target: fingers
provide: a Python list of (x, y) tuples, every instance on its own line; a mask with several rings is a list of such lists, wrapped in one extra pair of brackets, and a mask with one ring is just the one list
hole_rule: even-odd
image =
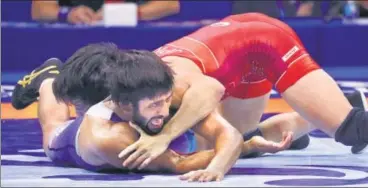
[(191, 176), (188, 177), (187, 181), (191, 182), (196, 181), (201, 177), (202, 173), (199, 171), (194, 172)]
[(88, 24), (92, 23), (94, 17), (96, 13), (91, 9), (89, 7), (83, 6), (82, 6), (78, 16), (80, 20), (84, 23)]
[(78, 15), (77, 16), (78, 23), (82, 23), (87, 24), (91, 22), (91, 19), (87, 17), (87, 16), (82, 13)]
[(195, 172), (196, 171), (191, 171), (189, 172), (184, 174), (179, 177), (180, 180), (188, 180), (190, 176), (191, 177)]
[(220, 181), (222, 179), (219, 175), (210, 173), (206, 172), (208, 173), (204, 172), (206, 173), (201, 173), (197, 174), (188, 180), (190, 182), (198, 181), (199, 182), (203, 182)]
[(91, 24), (94, 20), (97, 15), (97, 13), (96, 13), (90, 8), (82, 5), (72, 9), (72, 10), (69, 16), (68, 15), (68, 19), (71, 23), (80, 24)]
[(84, 12), (86, 16), (87, 17), (92, 21), (94, 17), (95, 17), (97, 13), (94, 12), (91, 8), (87, 7), (85, 7), (84, 10)]
[(285, 150), (290, 147), (290, 146), (292, 142), (292, 132), (283, 132), (282, 138), (283, 137), (281, 142), (278, 143), (272, 142), (273, 152), (271, 153), (274, 153)]
[(120, 158), (124, 158), (128, 156), (127, 155), (131, 153), (135, 150), (136, 150), (138, 146), (138, 142), (135, 143), (129, 146), (119, 153), (118, 157)]
[(131, 164), (132, 166), (132, 162), (136, 161), (139, 157), (146, 154), (146, 150), (142, 149), (140, 150), (135, 151), (133, 154), (132, 154), (123, 162), (123, 166), (126, 167), (130, 166)]
[(212, 173), (207, 171), (201, 170), (199, 171), (192, 171), (183, 175), (179, 177), (181, 181), (182, 180), (185, 180), (189, 182), (204, 182), (217, 181), (221, 181), (223, 178), (223, 176), (217, 173)]
[(216, 181), (222, 181), (224, 177), (223, 175), (219, 175), (221, 176), (217, 176)]
[(103, 18), (103, 9), (100, 9), (97, 13), (96, 15), (95, 13), (94, 20), (97, 21), (104, 19)]
[[(128, 162), (128, 166), (126, 166), (130, 169), (136, 169), (139, 165), (139, 167), (143, 165), (142, 164), (149, 156), (149, 154), (148, 153), (144, 153), (138, 157), (137, 160), (135, 160), (130, 166)], [(141, 168), (138, 169), (141, 170)]]
[(291, 131), (287, 131), (286, 133), (286, 131), (282, 133), (282, 140), (285, 140), (292, 139), (293, 133)]
[(293, 136), (292, 132), (288, 131), (290, 132), (284, 132), (283, 135), (283, 139), (281, 143), (280, 144), (282, 149), (286, 149), (289, 148), (292, 142), (293, 137), (292, 134)]
[(206, 174), (199, 178), (199, 182), (207, 182), (214, 181), (218, 181), (218, 179), (221, 179), (219, 175), (217, 174)]
[(152, 156), (151, 159), (149, 156), (146, 160), (145, 158), (145, 161), (140, 165), (138, 169), (140, 170), (144, 168), (148, 165), (149, 165), (149, 163), (153, 160)]

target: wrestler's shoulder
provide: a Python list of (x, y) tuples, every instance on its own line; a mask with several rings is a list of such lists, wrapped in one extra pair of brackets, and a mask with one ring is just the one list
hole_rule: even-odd
[(95, 149), (96, 153), (110, 153), (116, 150), (116, 148), (124, 148), (132, 144), (136, 140), (138, 140), (138, 135), (136, 131), (125, 122), (112, 122), (107, 124), (106, 124), (100, 128), (92, 131), (93, 136), (91, 136), (91, 143)]
[(101, 118), (88, 115), (86, 115), (84, 119), (83, 123), (88, 124), (90, 132), (90, 137), (91, 141), (97, 140), (96, 141), (96, 142), (113, 140), (117, 138), (123, 134), (134, 134), (134, 130), (132, 127), (131, 128), (127, 122), (115, 122)]

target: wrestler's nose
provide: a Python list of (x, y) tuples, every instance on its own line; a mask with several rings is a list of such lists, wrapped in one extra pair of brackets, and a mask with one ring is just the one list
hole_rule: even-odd
[(162, 107), (158, 113), (158, 115), (164, 116), (165, 117), (169, 116), (169, 112), (170, 104), (169, 103), (165, 103)]

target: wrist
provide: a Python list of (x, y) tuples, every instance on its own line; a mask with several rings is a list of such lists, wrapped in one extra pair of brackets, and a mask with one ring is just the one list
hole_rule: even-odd
[(210, 164), (206, 169), (206, 170), (214, 172), (218, 172), (224, 174), (225, 174), (225, 168), (224, 167), (214, 166), (213, 166)]
[(63, 22), (68, 22), (68, 16), (71, 10), (69, 7), (68, 7), (63, 6), (59, 8), (58, 17), (58, 21)]
[(159, 136), (161, 141), (167, 145), (169, 145), (173, 139), (172, 135), (167, 133), (162, 132), (162, 134), (157, 135)]

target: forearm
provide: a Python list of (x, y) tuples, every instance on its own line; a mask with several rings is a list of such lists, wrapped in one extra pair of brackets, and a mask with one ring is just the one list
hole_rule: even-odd
[(184, 156), (186, 155), (180, 155), (176, 153), (171, 150), (168, 150), (147, 166), (144, 170), (152, 171), (157, 172), (165, 172), (179, 174), (186, 173), (195, 170), (202, 169), (206, 168), (213, 158), (215, 154), (214, 150), (201, 151), (190, 155)]
[(243, 140), (240, 134), (235, 129), (233, 130), (227, 130), (219, 134), (218, 138), (216, 140), (215, 151), (216, 155), (208, 166), (207, 168), (210, 169), (214, 169), (220, 171), (221, 171), (225, 174), (228, 172), (235, 163), (239, 157), (241, 153)]
[(180, 3), (177, 1), (150, 1), (140, 6), (139, 7), (139, 11), (140, 19), (143, 20), (152, 20), (157, 19), (173, 14), (178, 13), (180, 9)]
[(31, 12), (33, 21), (34, 20), (41, 20), (50, 21), (57, 20), (58, 18), (59, 8), (60, 8), (56, 1), (33, 1), (32, 4), (32, 12)]
[(183, 96), (180, 106), (177, 112), (172, 118), (166, 125), (162, 132), (162, 135), (166, 135), (171, 140), (175, 139), (189, 129), (209, 115), (218, 105), (223, 95), (224, 88), (220, 83), (216, 82), (209, 85), (205, 84), (198, 83), (190, 86), (187, 90)]
[(208, 150), (204, 151), (201, 151), (191, 155), (187, 156), (183, 156), (176, 162), (174, 172), (177, 173), (185, 173), (196, 170), (203, 169), (207, 168), (207, 167), (215, 156), (215, 151), (213, 150)]

